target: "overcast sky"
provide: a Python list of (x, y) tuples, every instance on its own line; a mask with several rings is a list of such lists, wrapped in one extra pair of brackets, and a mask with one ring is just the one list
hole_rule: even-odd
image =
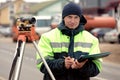
[(5, 2), (7, 0), (0, 0), (0, 2)]
[[(30, 2), (39, 2), (48, 1), (50, 0), (25, 0), (23, 1)], [(7, 0), (0, 0), (0, 2), (5, 2)]]

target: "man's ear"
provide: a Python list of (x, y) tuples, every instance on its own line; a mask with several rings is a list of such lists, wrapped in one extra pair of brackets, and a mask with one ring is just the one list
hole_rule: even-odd
[(84, 25), (88, 22), (87, 21), (86, 18), (82, 15), (80, 17), (80, 23)]

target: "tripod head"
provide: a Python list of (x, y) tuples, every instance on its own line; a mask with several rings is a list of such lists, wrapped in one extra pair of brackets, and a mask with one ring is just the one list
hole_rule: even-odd
[(36, 19), (34, 17), (30, 18), (26, 18), (20, 17), (22, 18), (17, 18), (17, 27), (20, 33), (21, 32), (31, 31), (30, 27), (31, 29), (32, 25), (33, 27), (36, 21)]
[(35, 29), (35, 25), (34, 25), (36, 21), (37, 20), (33, 17), (28, 18), (22, 17), (18, 18), (16, 20), (16, 28), (18, 32), (18, 38), (19, 40), (19, 36), (22, 35), (26, 37), (27, 38), (27, 42), (28, 41), (38, 40), (40, 37), (37, 33), (36, 35)]

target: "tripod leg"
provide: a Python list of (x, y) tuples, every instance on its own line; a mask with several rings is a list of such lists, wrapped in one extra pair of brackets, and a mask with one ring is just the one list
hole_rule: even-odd
[(46, 61), (42, 55), (39, 49), (38, 48), (38, 47), (35, 41), (33, 41), (33, 43), (35, 47), (39, 54), (39, 55), (41, 58), (48, 72), (52, 79), (53, 80), (55, 80), (55, 78), (50, 69), (49, 66), (48, 66)]
[[(25, 42), (23, 42), (20, 44), (22, 46), (20, 47), (20, 54), (19, 54), (19, 57), (17, 61), (17, 66), (16, 66), (16, 70), (15, 70), (14, 79), (13, 80), (19, 80), (19, 75), (20, 75), (21, 67), (22, 67), (23, 55), (24, 55)], [(18, 44), (19, 45), (19, 44)], [(22, 44), (22, 45), (21, 44)]]
[(18, 44), (20, 44), (20, 42), (17, 42), (17, 44), (15, 51), (14, 56), (13, 62), (11, 68), (9, 75), (9, 80), (10, 80), (15, 76), (13, 75), (14, 73), (17, 61), (18, 55), (19, 57), (19, 52), (20, 46)]

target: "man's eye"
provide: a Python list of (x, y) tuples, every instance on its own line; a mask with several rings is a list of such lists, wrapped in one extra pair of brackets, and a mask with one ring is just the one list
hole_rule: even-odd
[(73, 18), (70, 16), (68, 16), (68, 18)]
[(80, 17), (76, 16), (75, 19), (76, 17), (76, 19)]

